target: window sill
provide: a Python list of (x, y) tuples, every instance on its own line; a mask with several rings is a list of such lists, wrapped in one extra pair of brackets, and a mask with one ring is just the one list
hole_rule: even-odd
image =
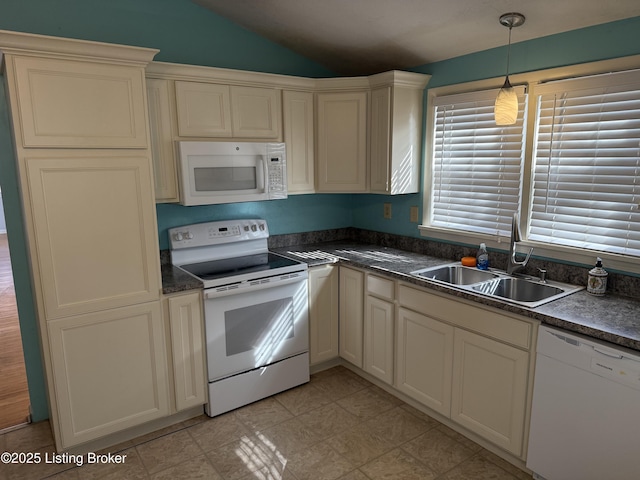
[[(596, 258), (600, 257), (606, 270), (633, 275), (640, 275), (640, 258), (563, 246), (529, 241), (522, 241), (517, 245), (520, 245), (519, 252), (524, 251), (528, 248), (534, 247), (533, 257), (552, 260), (559, 262), (576, 266), (591, 267), (596, 263)], [(500, 237), (483, 234), (459, 232), (425, 225), (419, 225), (420, 236), (439, 241), (476, 247), (482, 242), (486, 244), (488, 248), (508, 252), (510, 238)]]

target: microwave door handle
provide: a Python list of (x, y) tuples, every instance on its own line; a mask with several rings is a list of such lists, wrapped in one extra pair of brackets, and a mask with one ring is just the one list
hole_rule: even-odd
[(257, 174), (261, 175), (261, 178), (257, 178), (257, 188), (262, 189), (262, 193), (267, 194), (268, 192), (268, 164), (266, 161), (264, 156), (258, 158), (258, 164), (256, 170)]

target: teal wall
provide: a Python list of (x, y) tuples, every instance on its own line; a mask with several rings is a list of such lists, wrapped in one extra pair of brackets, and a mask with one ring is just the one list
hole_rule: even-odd
[[(335, 76), (327, 69), (233, 24), (186, 0), (3, 0), (0, 12), (0, 29), (156, 48), (161, 51), (154, 59), (161, 61), (241, 69), (313, 77)], [(195, 207), (183, 207), (175, 205), (157, 205), (157, 215), (161, 249), (168, 248), (167, 229), (177, 225), (236, 217), (261, 217), (268, 221), (272, 235), (351, 226), (418, 237), (417, 224), (409, 222), (409, 208), (415, 204), (422, 210), (422, 194), (393, 197), (374, 195), (303, 195), (267, 202)], [(28, 266), (6, 102), (3, 94), (0, 100), (0, 185), (2, 189), (10, 243), (34, 421), (47, 418), (48, 413), (31, 286), (28, 275)], [(640, 53), (640, 17), (633, 19), (512, 45), (512, 68), (514, 73)], [(503, 47), (442, 62), (416, 67), (415, 71), (432, 74), (431, 87), (503, 75), (506, 51)], [(382, 219), (383, 205), (392, 202), (393, 216), (391, 220)]]
[(290, 196), (286, 199), (261, 202), (251, 202), (231, 204), (185, 207), (174, 204), (158, 204), (157, 209), (160, 249), (169, 249), (167, 230), (173, 227), (187, 224), (236, 218), (265, 218), (268, 222), (269, 230), (271, 235), (306, 232), (310, 231), (349, 227), (353, 224), (352, 195), (318, 194)]
[(315, 77), (336, 76), (325, 68), (230, 22), (187, 0), (2, 0), (0, 11), (0, 29), (153, 48), (161, 50), (154, 60), (161, 61), (250, 70), (273, 73)]

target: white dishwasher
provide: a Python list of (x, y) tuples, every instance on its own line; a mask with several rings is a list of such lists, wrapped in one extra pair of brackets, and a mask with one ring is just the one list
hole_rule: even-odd
[(527, 466), (535, 473), (534, 477), (549, 480), (625, 480), (640, 479), (640, 354), (626, 350), (620, 350), (604, 343), (541, 325), (539, 329)]

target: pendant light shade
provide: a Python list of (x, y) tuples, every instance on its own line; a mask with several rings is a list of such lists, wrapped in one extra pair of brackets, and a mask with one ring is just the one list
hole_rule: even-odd
[(509, 81), (509, 66), (511, 38), (511, 31), (513, 27), (518, 27), (524, 23), (525, 18), (522, 14), (516, 13), (508, 13), (501, 16), (499, 20), (502, 25), (509, 27), (509, 38), (507, 58), (507, 69), (505, 82), (499, 92), (495, 102), (494, 113), (496, 125), (511, 125), (516, 123), (518, 111), (518, 99), (515, 91)]
[(514, 89), (511, 85), (507, 76), (504, 84), (499, 92), (495, 102), (494, 111), (495, 121), (496, 125), (511, 125), (516, 123), (518, 111), (518, 98)]

